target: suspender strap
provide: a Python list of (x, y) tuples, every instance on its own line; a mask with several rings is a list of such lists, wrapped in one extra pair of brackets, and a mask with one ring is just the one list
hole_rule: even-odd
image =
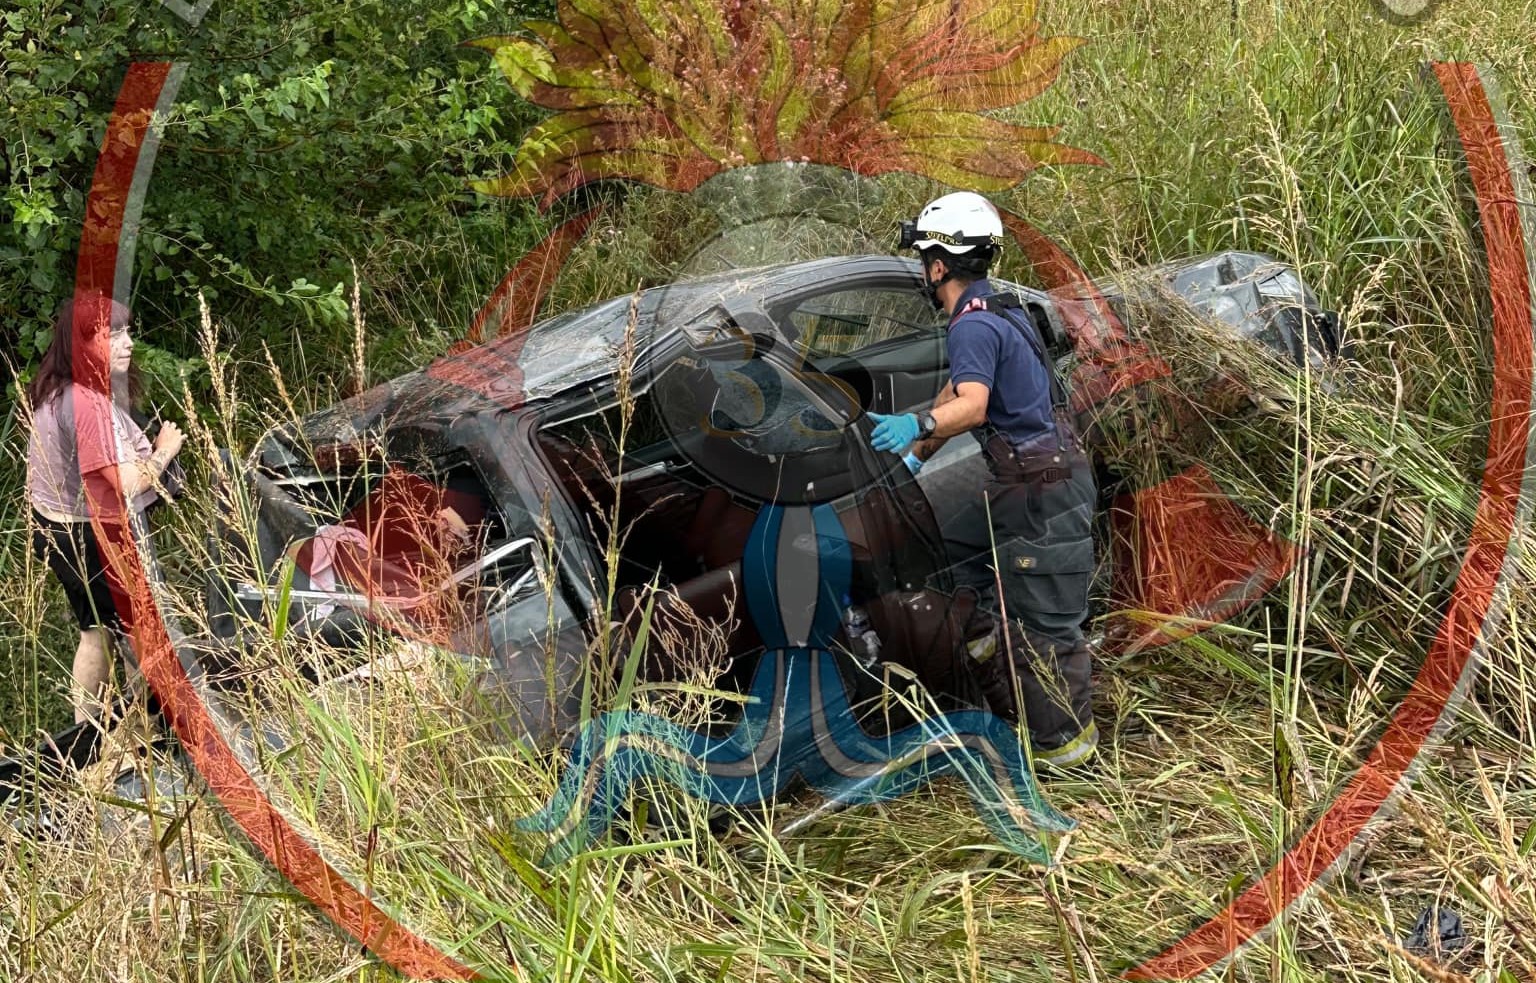
[(995, 293), (982, 298), (988, 309), (997, 312), (1016, 327), (1023, 336), (1045, 370), (1048, 381), (1052, 411), (1067, 406), (1068, 398), (1055, 371), (1054, 366), (1048, 357), (1036, 326), (1023, 317), (1022, 308), (1015, 296), (1004, 293)]
[[(989, 310), (994, 310), (1016, 327), (1038, 359), (1048, 380), (1052, 419), (1055, 431), (1057, 455), (1069, 450), (1079, 450), (1081, 446), (1072, 419), (1069, 398), (1047, 354), (1037, 326), (1029, 319), (1024, 317), (1022, 308), (1017, 298), (1007, 293), (995, 293), (980, 299)], [(984, 448), (989, 445), (983, 440)]]

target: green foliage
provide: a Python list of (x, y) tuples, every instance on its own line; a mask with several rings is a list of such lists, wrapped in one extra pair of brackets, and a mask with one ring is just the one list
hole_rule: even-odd
[[(1432, 54), (1495, 65), (1529, 149), (1536, 103), (1528, 9), (1449, 0), (1421, 28), (1386, 25), (1369, 2), (1177, 4), (1163, 0), (1042, 5), (1050, 31), (1088, 37), (1057, 83), (1015, 121), (1062, 123), (1062, 139), (1103, 156), (1108, 167), (1043, 169), (1006, 202), (1063, 243), (1091, 272), (1232, 246), (1274, 251), (1297, 264), (1329, 305), (1343, 308), (1362, 366), (1337, 398), (1296, 392), (1294, 415), (1206, 418), (1177, 437), (1259, 521), (1311, 545), (1291, 584), (1237, 626), (1101, 664), (1102, 762), (1092, 780), (1055, 783), (1052, 801), (1083, 820), (1061, 870), (1044, 878), (994, 849), (954, 787), (820, 820), (783, 838), (763, 833), (794, 812), (745, 817), (725, 838), (696, 809), (669, 821), (664, 853), (642, 862), (624, 851), (661, 850), (633, 821), (633, 843), (548, 872), (532, 867), (534, 844), (512, 822), (550, 793), (549, 763), (486, 745), (466, 727), (463, 671), (379, 673), (364, 689), (317, 691), (296, 664), (297, 645), (254, 650), (252, 684), (291, 741), (273, 769), (297, 815), (325, 822), (326, 844), (428, 937), (464, 940), (461, 953), (511, 977), (630, 979), (1110, 979), (1227, 898), (1293, 839), (1358, 766), (1421, 658), (1449, 585), (1441, 582), (1465, 538), (1492, 366), (1476, 234), (1437, 99), (1419, 81), (1419, 62)], [(140, 358), (153, 375), (188, 365), (194, 291), (215, 290), (214, 312), (238, 329), (231, 358), (268, 341), (303, 399), (321, 400), (327, 370), (341, 372), (351, 358), (343, 307), (355, 258), (363, 284), (374, 372), (420, 363), (455, 333), (538, 225), (525, 205), (465, 193), (466, 178), (504, 174), (529, 111), (481, 54), (453, 46), (476, 35), (504, 34), (528, 11), (497, 11), (472, 0), (404, 6), (345, 1), (315, 9), (217, 0), (193, 47), (182, 24), (152, 2), (14, 0), (0, 13), (0, 313), (23, 362), (67, 280), (84, 191), (122, 67), (133, 57), (185, 58), (190, 73), (159, 161), (135, 268), (146, 340)], [(1374, 816), (1358, 853), (1325, 888), (1288, 910), (1282, 931), (1258, 940), (1230, 965), (1231, 980), (1528, 979), (1536, 956), (1530, 629), (1534, 567), (1512, 589), (1508, 631), (1484, 651), (1483, 666), (1451, 739), (1473, 745), (1429, 754), (1400, 814)], [(0, 977), (71, 982), (118, 973), (126, 952), (146, 979), (372, 979), (388, 973), (359, 959), (201, 799), (157, 833), (30, 845), (0, 830), (0, 864), (16, 876)], [(10, 687), (0, 686), (0, 741), (29, 739), (68, 715), (61, 695), (74, 640), (57, 583), (26, 560), (15, 520), (0, 546), (0, 618)], [(683, 262), (714, 227), (699, 199), (665, 192), (632, 194), (574, 255), (553, 302), (561, 307), (657, 282)], [(1391, 945), (1435, 896), (1484, 926), (1476, 943), (1439, 966), (1413, 963)], [(918, 178), (890, 188), (860, 229), (887, 237), (935, 188)], [(201, 570), (202, 511), (177, 510), (183, 584)], [(165, 843), (178, 830), (199, 873), (182, 885)], [(1218, 350), (1183, 339), (1180, 376)], [(16, 431), (0, 428), (0, 447), (17, 448)]]
[[(184, 378), (200, 406), (208, 404), (208, 367), (200, 357), (197, 294), (205, 295), (220, 324), (224, 359), (264, 364), (263, 347), (271, 351), (302, 406), (328, 403), (351, 372), (354, 345), (350, 306), (356, 265), (375, 373), (392, 374), (454, 340), (512, 260), (533, 242), (532, 207), (475, 195), (469, 180), (501, 173), (538, 111), (514, 99), (488, 55), (462, 44), (473, 37), (512, 30), (524, 18), (552, 12), (538, 0), (493, 6), (474, 0), (428, 0), (405, 7), (382, 0), (346, 0), (326, 4), (217, 0), (195, 30), (159, 4), (104, 0), (10, 0), (0, 15), (0, 357), (26, 380), (52, 337), (52, 314), (71, 289), (85, 203), (115, 98), (130, 63), (172, 61), (186, 64), (186, 76), (166, 121), (142, 218), (133, 268), (139, 363), (154, 403), (176, 416)], [(68, 720), (60, 687), (75, 640), (51, 577), (44, 580), (51, 597), (44, 688), (28, 696), (21, 681), (40, 677), (13, 648), (16, 692), (0, 691), (0, 722), (23, 731)], [(19, 501), (21, 439), (11, 427), (0, 467), (0, 492), (10, 504)], [(27, 547), (20, 521), (0, 532), (0, 555), (12, 581)], [(246, 372), (246, 390), (260, 389), (263, 371)]]
[(485, 54), (461, 45), (470, 38), (510, 28), (523, 18), (548, 12), (535, 4), (492, 6), (472, 0), (436, 0), (404, 7), (378, 0), (320, 4), (219, 0), (194, 30), (158, 4), (21, 0), (0, 16), (0, 145), (0, 316), (7, 325), (4, 355), (24, 370), (47, 344), (51, 313), (70, 288), (86, 194), (116, 92), (130, 62), (171, 60), (187, 64), (186, 77), (166, 123), (138, 238), (133, 290), (141, 334), (148, 345), (178, 360), (193, 355), (199, 291), (240, 334), (232, 344), (251, 353), (264, 341), (289, 365), (316, 376), (293, 342), (301, 332), (308, 353), (351, 352), (349, 306), (355, 261), (369, 307), (384, 309), (373, 335), (457, 334), (528, 223), (528, 209), (482, 199), (468, 189), (470, 179), (495, 174), (536, 111), (507, 97), (506, 85)]

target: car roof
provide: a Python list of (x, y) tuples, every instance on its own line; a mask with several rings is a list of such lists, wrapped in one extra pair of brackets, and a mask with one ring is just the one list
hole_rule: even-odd
[(301, 425), (305, 441), (312, 445), (353, 440), (358, 433), (406, 425), (425, 430), (441, 429), (463, 416), (512, 409), (611, 374), (617, 364), (615, 346), (622, 341), (634, 304), (638, 330), (654, 341), (718, 308), (734, 311), (740, 303), (759, 303), (856, 276), (918, 275), (915, 259), (888, 255), (854, 255), (715, 272), (642, 289), (636, 295), (622, 295), (537, 320), (524, 332), (497, 338), (462, 352), (451, 354), (305, 418)]

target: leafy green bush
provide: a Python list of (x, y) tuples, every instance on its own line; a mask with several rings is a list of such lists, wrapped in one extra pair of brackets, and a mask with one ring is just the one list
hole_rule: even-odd
[[(534, 241), (532, 208), (472, 193), (469, 179), (498, 173), (537, 111), (513, 98), (488, 56), (461, 43), (551, 11), (537, 0), (491, 5), (474, 0), (428, 0), (405, 7), (382, 0), (350, 0), (321, 4), (218, 0), (195, 29), (158, 4), (97, 0), (14, 0), (0, 14), (0, 357), (25, 380), (51, 339), (53, 313), (71, 289), (86, 198), (118, 89), (131, 62), (185, 62), (186, 75), (164, 130), (144, 209), (133, 268), (139, 361), (154, 403), (176, 416), (184, 377), (203, 405), (208, 371), (198, 354), (198, 293), (207, 297), (226, 329), (223, 356), (264, 364), (268, 349), (305, 406), (328, 403), (352, 372), (354, 341), (349, 307), (355, 277), (360, 283), (375, 371), (388, 375), (455, 340), (512, 259)], [(10, 646), (10, 687), (0, 687), (0, 726), (21, 734), (68, 720), (60, 690), (75, 641), (54, 582), (44, 575), (47, 638), (41, 662)], [(0, 465), (0, 497), (19, 503), (23, 438), (8, 389), (0, 404), (6, 438)], [(0, 531), (0, 573), (19, 584), (27, 545), (20, 519)], [(248, 388), (260, 389), (261, 371), (246, 373)]]
[(347, 305), (356, 262), (376, 336), (456, 335), (508, 255), (520, 251), (531, 210), (474, 195), (469, 179), (494, 173), (536, 111), (512, 99), (485, 55), (461, 43), (541, 12), (535, 2), (493, 6), (472, 0), (435, 0), (406, 7), (375, 0), (320, 4), (219, 0), (195, 29), (155, 4), (20, 0), (0, 16), (0, 145), (0, 317), (7, 324), (3, 354), (24, 372), (50, 340), (50, 315), (71, 287), (75, 252), (95, 160), (121, 78), (132, 61), (184, 61), (188, 71), (164, 131), (137, 244), (133, 289), (142, 342), (168, 355), (151, 366), (171, 375), (191, 353), (198, 291), (240, 332), (234, 349), (254, 353), (262, 342), (309, 380), (329, 375), (331, 355), (345, 364), (353, 347)]

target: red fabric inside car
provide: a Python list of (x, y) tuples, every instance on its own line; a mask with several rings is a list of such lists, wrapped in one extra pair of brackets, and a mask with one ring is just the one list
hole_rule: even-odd
[(736, 503), (727, 491), (719, 487), (710, 487), (703, 492), (690, 522), (682, 534), (682, 542), (688, 551), (699, 558), (707, 569), (714, 570), (740, 561), (756, 520), (754, 511)]
[[(640, 675), (649, 682), (681, 678), (688, 660), (699, 660), (707, 654), (714, 660), (733, 658), (762, 645), (747, 610), (739, 562), (709, 572), (685, 582), (655, 592), (650, 627)], [(644, 611), (645, 595), (635, 587), (624, 587), (615, 595), (615, 615), (623, 634), (620, 654), (626, 656), (638, 634)]]
[[(391, 469), (363, 501), (343, 516), (339, 523), (362, 531), (370, 541), (366, 552), (347, 542), (337, 545), (334, 564), (339, 584), (359, 593), (418, 604), (441, 586), (448, 575), (473, 561), (478, 542), (472, 534), (468, 543), (453, 535), (447, 523), (438, 517), (443, 510), (451, 507), (473, 532), (487, 517), (487, 503), (482, 495), (440, 486), (412, 473)], [(297, 564), (307, 572), (313, 570), (314, 543), (306, 541), (296, 553)]]

